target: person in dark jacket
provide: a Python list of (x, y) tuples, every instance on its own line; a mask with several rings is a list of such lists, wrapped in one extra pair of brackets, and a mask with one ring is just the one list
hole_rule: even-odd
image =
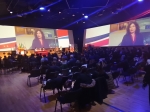
[(53, 60), (52, 65), (49, 70), (51, 72), (59, 72), (60, 74), (61, 71), (59, 66), (57, 66), (57, 62), (55, 60), (54, 62)]
[(125, 46), (138, 45), (144, 45), (143, 40), (143, 38), (141, 34), (140, 35), (140, 30), (139, 26), (136, 22), (132, 22), (128, 25), (127, 29), (127, 33), (125, 34), (121, 43), (121, 46)]
[(144, 87), (149, 86), (149, 104), (150, 102), (150, 65), (148, 65), (145, 67), (145, 71), (146, 73), (143, 80), (143, 88), (146, 88)]
[(68, 64), (69, 67), (73, 67), (75, 64), (76, 62), (76, 58), (75, 60), (74, 55), (70, 55), (70, 59), (67, 64)]
[(75, 82), (73, 88), (73, 90), (76, 90), (80, 89), (80, 84), (82, 83), (87, 84), (91, 84), (92, 82), (92, 78), (90, 74), (89, 75), (88, 71), (86, 67), (82, 67), (82, 69), (81, 73)]

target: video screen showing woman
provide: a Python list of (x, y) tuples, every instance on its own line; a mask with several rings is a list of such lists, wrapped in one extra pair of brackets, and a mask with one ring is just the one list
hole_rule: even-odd
[(17, 46), (20, 48), (25, 49), (34, 49), (38, 48), (36, 49), (47, 48), (54, 48), (58, 47), (58, 39), (56, 38), (56, 34), (55, 29), (38, 28), (25, 27), (15, 27), (16, 35)]
[(49, 48), (49, 44), (45, 38), (43, 31), (39, 29), (37, 29), (34, 34), (35, 37), (33, 41), (32, 42), (32, 48), (44, 48), (42, 47), (46, 48)]
[(121, 23), (113, 24), (110, 25), (109, 46), (137, 46), (150, 45), (150, 18), (145, 18), (143, 19), (144, 18), (140, 19), (134, 20), (122, 22)]
[(121, 43), (121, 46), (129, 46), (140, 45), (144, 45), (143, 40), (143, 38), (140, 32), (140, 29), (138, 24), (136, 23), (138, 22), (133, 22), (129, 23), (129, 24), (127, 28), (126, 33), (127, 34), (125, 34)]

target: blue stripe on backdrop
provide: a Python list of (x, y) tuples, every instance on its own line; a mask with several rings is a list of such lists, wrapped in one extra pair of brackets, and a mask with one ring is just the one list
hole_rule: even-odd
[(63, 37), (58, 37), (59, 41), (61, 39), (68, 39), (70, 37), (66, 36), (61, 36)]
[(10, 37), (8, 38), (0, 38), (0, 43), (4, 43), (14, 41), (16, 41), (16, 37)]
[(85, 41), (85, 43), (89, 43), (95, 41), (106, 38), (107, 37), (109, 37), (109, 33), (107, 34), (106, 34), (94, 37), (90, 38), (87, 38)]
[(125, 111), (113, 106), (104, 102), (102, 103), (118, 111), (119, 112), (125, 112)]

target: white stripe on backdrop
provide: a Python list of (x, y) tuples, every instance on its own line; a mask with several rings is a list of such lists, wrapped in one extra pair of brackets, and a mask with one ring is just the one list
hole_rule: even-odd
[(0, 38), (5, 38), (16, 37), (15, 31), (15, 27), (13, 26), (6, 26), (0, 25)]
[(12, 41), (10, 42), (0, 43), (0, 45), (10, 44), (11, 43), (15, 43), (17, 41)]
[(104, 26), (96, 27), (94, 28), (86, 29), (86, 38), (84, 39), (89, 38), (90, 38), (102, 35), (110, 33), (110, 25), (106, 25)]

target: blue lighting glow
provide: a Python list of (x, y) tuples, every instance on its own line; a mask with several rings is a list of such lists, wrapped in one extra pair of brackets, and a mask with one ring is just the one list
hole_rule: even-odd
[(43, 7), (38, 8), (41, 10), (45, 10), (45, 8)]
[[(51, 4), (45, 6), (45, 8), (48, 8), (52, 6), (57, 4), (58, 3), (62, 1), (63, 0), (59, 0)], [(4, 20), (12, 18), (18, 17), (18, 14), (14, 14), (16, 15), (6, 17), (4, 18), (0, 18), (0, 20)], [(40, 10), (40, 9), (41, 8), (30, 11), (22, 13), (21, 15), (25, 13), (26, 15), (29, 14), (36, 12)]]
[(143, 0), (137, 0), (140, 2), (145, 1)]
[(83, 17), (87, 19), (89, 17), (87, 15)]

